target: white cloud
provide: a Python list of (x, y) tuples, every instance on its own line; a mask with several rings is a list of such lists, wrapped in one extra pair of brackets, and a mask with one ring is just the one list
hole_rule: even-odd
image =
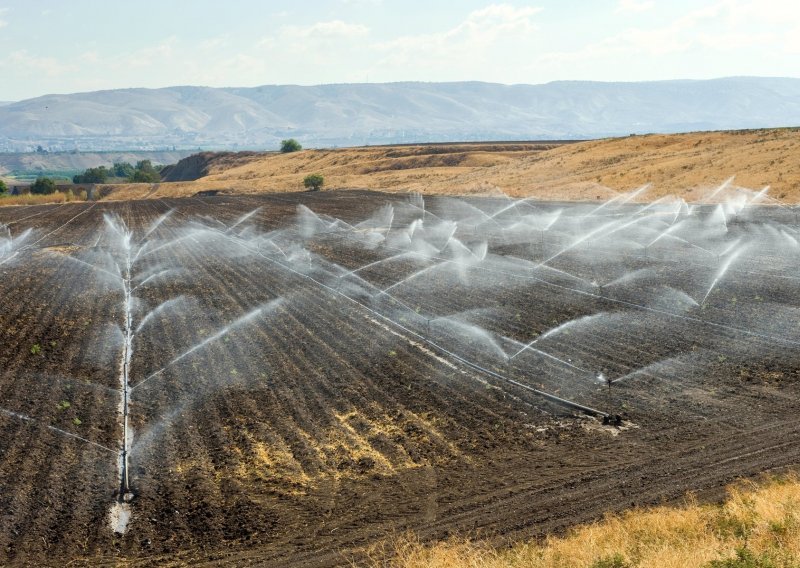
[(615, 12), (620, 13), (640, 13), (651, 9), (655, 6), (655, 2), (652, 0), (618, 0), (618, 4)]
[(216, 51), (228, 46), (231, 39), (227, 36), (218, 36), (209, 38), (203, 41), (199, 45), (200, 49), (208, 51)]
[(117, 68), (123, 67), (142, 68), (158, 65), (163, 67), (173, 55), (178, 43), (177, 37), (172, 36), (155, 45), (140, 49), (124, 56), (118, 60), (114, 66)]
[(0, 66), (12, 69), (15, 72), (24, 75), (42, 74), (51, 77), (61, 76), (78, 70), (76, 65), (63, 63), (57, 59), (52, 57), (43, 57), (32, 54), (25, 50), (19, 50), (11, 53), (5, 58), (0, 61)]
[(0, 8), (0, 28), (7, 26), (8, 22), (2, 18), (3, 15), (8, 12), (8, 8)]
[(288, 37), (300, 39), (317, 38), (353, 38), (367, 35), (370, 31), (368, 27), (358, 24), (353, 24), (338, 20), (331, 20), (333, 21), (320, 22), (307, 26), (284, 26), (280, 31), (281, 35)]
[[(723, 1), (691, 11), (660, 27), (642, 28), (629, 28), (621, 32), (573, 51), (552, 52), (541, 55), (538, 60), (540, 63), (561, 65), (578, 61), (590, 61), (613, 57), (616, 61), (626, 61), (625, 57), (659, 56), (684, 52), (701, 47), (721, 46), (731, 37), (730, 33), (718, 38), (713, 33), (705, 31), (707, 26), (720, 21), (730, 2)], [(737, 32), (740, 45), (754, 41), (751, 33), (744, 30)]]
[[(507, 4), (494, 4), (472, 12), (460, 23), (451, 29), (435, 33), (404, 36), (377, 44), (373, 47), (386, 54), (378, 67), (417, 67), (439, 68), (442, 72), (457, 71), (463, 77), (469, 77), (464, 72), (474, 68), (477, 63), (497, 59), (508, 66), (509, 56), (499, 58), (500, 46), (505, 46), (505, 53), (512, 52), (516, 56), (524, 53), (526, 47), (539, 28), (533, 19), (542, 9), (534, 7), (517, 7)], [(402, 69), (407, 72), (414, 69)]]

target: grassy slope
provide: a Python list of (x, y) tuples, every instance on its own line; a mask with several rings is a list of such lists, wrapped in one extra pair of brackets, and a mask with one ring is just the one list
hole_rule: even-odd
[(291, 154), (266, 154), (233, 159), (229, 157), (211, 165), (209, 175), (195, 182), (164, 183), (157, 187), (120, 186), (115, 191), (115, 198), (191, 195), (204, 189), (221, 189), (239, 193), (302, 190), (302, 178), (309, 173), (319, 172), (325, 176), (326, 189), (363, 188), (390, 191), (413, 191), (454, 194), (491, 193), (500, 190), (514, 196), (533, 196), (549, 199), (606, 199), (616, 191), (628, 190), (650, 182), (654, 187), (644, 197), (652, 199), (669, 194), (681, 195), (688, 200), (697, 200), (710, 189), (734, 175), (737, 185), (758, 189), (770, 184), (770, 195), (788, 202), (800, 202), (800, 128), (637, 136), (564, 145), (548, 149), (532, 146), (493, 144), (448, 146), (375, 147), (304, 151)]
[(786, 568), (800, 566), (800, 482), (794, 478), (772, 481), (760, 486), (750, 485), (731, 489), (728, 500), (723, 505), (701, 505), (691, 502), (680, 508), (661, 507), (648, 510), (632, 511), (619, 516), (611, 516), (595, 524), (576, 528), (566, 537), (549, 539), (543, 543), (520, 543), (508, 548), (496, 548), (484, 543), (454, 541), (425, 546), (410, 539), (392, 542), (390, 559), (382, 552), (376, 550), (374, 565), (404, 568), (557, 568)]
[(48, 195), (34, 195), (30, 194), (13, 196), (14, 195), (0, 195), (0, 206), (26, 205), (59, 204), (74, 201), (81, 201), (86, 199), (85, 191), (72, 194), (60, 192), (56, 192)]

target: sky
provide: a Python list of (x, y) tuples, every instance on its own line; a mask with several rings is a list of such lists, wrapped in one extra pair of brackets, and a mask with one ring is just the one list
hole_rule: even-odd
[(47, 94), (134, 87), (154, 88), (177, 85), (232, 86), (412, 81), (478, 81), (537, 84), (557, 80), (629, 81), (712, 78), (727, 76), (800, 76), (800, 3), (795, 0), (554, 0), (493, 2), (484, 0), (304, 0), (300, 2), (261, 0), (147, 0), (125, 1), (93, 0), (0, 0), (0, 101), (15, 101)]

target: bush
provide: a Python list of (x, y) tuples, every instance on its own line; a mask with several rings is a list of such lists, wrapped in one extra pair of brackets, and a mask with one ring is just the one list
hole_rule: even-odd
[(301, 144), (297, 140), (293, 139), (286, 139), (281, 141), (281, 145), (280, 150), (282, 153), (286, 153), (295, 152), (301, 150), (302, 148)]
[(55, 183), (52, 179), (45, 177), (38, 177), (32, 185), (31, 184), (30, 191), (31, 193), (37, 195), (47, 195), (55, 193), (56, 189)]
[(135, 170), (134, 166), (129, 163), (124, 162), (113, 163), (111, 171), (114, 177), (121, 178), (129, 179), (133, 177)]
[(0, 180), (0, 194), (3, 194), (8, 192), (8, 188), (5, 182), (1, 179)]
[(304, 186), (308, 189), (312, 191), (316, 191), (320, 190), (324, 183), (324, 177), (320, 174), (310, 174), (305, 177), (303, 181)]
[(157, 183), (161, 181), (161, 177), (159, 173), (149, 160), (143, 160), (136, 163), (133, 174), (128, 180), (135, 183)]
[(101, 166), (96, 168), (90, 168), (86, 170), (81, 174), (75, 175), (73, 178), (73, 183), (77, 184), (86, 183), (106, 183), (109, 173), (105, 166)]

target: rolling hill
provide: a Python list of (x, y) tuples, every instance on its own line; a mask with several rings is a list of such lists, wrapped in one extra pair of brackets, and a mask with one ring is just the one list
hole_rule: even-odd
[(166, 182), (154, 187), (138, 185), (115, 186), (112, 194), (116, 199), (188, 195), (211, 189), (231, 193), (249, 193), (303, 190), (302, 179), (309, 173), (323, 173), (326, 189), (365, 188), (395, 192), (417, 191), (428, 194), (486, 194), (501, 191), (511, 196), (550, 199), (591, 200), (606, 199), (617, 191), (630, 190), (649, 183), (653, 186), (642, 198), (653, 199), (672, 193), (693, 201), (734, 175), (736, 185), (757, 189), (771, 185), (770, 195), (785, 202), (800, 202), (800, 129), (788, 128), (635, 136), (563, 144), (504, 143), (415, 145), (313, 150), (290, 153), (206, 153), (190, 156), (164, 172)]
[(800, 79), (741, 77), (709, 80), (618, 83), (563, 81), (537, 85), (507, 85), (475, 82), (431, 83), (343, 84), (308, 86), (281, 85), (246, 88), (173, 87), (160, 89), (126, 89), (40, 97), (0, 106), (0, 150), (38, 143), (57, 149), (161, 148), (169, 145), (184, 148), (274, 148), (280, 139), (292, 136), (308, 146), (319, 146), (440, 141), (562, 139), (582, 139), (654, 132), (666, 133), (703, 130), (754, 128), (800, 125)]

